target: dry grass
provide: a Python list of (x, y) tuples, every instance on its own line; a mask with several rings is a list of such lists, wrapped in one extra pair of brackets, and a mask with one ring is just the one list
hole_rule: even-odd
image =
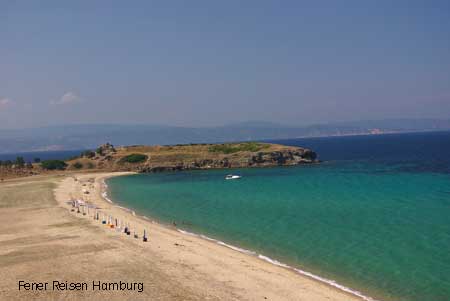
[[(135, 171), (141, 168), (156, 167), (162, 167), (189, 166), (189, 164), (206, 166), (200, 162), (207, 160), (213, 162), (213, 168), (216, 167), (222, 168), (221, 162), (227, 161), (231, 167), (245, 167), (252, 157), (259, 152), (267, 153), (286, 150), (298, 150), (298, 147), (294, 147), (275, 144), (254, 142), (243, 142), (241, 143), (209, 144), (200, 144), (178, 145), (162, 146), (158, 145), (152, 146), (143, 146), (143, 145), (119, 147), (115, 148), (117, 152), (108, 152), (103, 156), (97, 156), (93, 158), (79, 158), (68, 161), (69, 166), (69, 170), (81, 170), (75, 168), (74, 165), (77, 161), (83, 165), (82, 170), (123, 171)], [(127, 162), (124, 158), (133, 154), (146, 155), (147, 159), (141, 162)]]

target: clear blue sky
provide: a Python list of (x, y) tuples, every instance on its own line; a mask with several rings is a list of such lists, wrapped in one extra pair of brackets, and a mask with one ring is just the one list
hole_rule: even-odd
[(450, 1), (332, 1), (36, 1), (0, 1), (0, 128), (11, 128), (80, 123), (141, 123), (196, 126), (218, 125), (251, 120), (262, 120), (299, 125), (322, 122), (405, 117), (450, 118)]

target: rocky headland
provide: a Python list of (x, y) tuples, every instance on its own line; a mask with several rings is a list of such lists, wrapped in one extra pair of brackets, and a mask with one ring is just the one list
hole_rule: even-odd
[(143, 173), (205, 169), (239, 168), (256, 167), (287, 166), (319, 162), (315, 152), (305, 148), (266, 143), (250, 142), (242, 143), (173, 145), (163, 146), (124, 146), (116, 147), (108, 143), (101, 145), (97, 149), (82, 152), (79, 156), (65, 161), (49, 160), (36, 163), (22, 163), (12, 162), (0, 165), (0, 178), (11, 178), (58, 172), (62, 170), (75, 171), (129, 171)]
[(144, 173), (149, 172), (176, 171), (185, 170), (204, 169), (258, 167), (283, 166), (305, 164), (317, 162), (316, 152), (304, 148), (265, 143), (246, 142), (244, 143), (216, 144), (199, 144), (164, 146), (135, 146), (115, 147), (110, 144), (102, 145), (95, 151), (85, 153), (80, 157), (67, 162), (70, 169), (92, 168), (110, 171), (132, 171)]

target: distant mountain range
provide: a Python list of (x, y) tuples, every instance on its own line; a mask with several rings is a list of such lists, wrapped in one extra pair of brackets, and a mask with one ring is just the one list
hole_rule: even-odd
[(424, 119), (389, 119), (352, 122), (345, 122), (304, 126), (289, 126), (267, 122), (247, 122), (215, 127), (182, 127), (150, 125), (93, 124), (56, 126), (24, 129), (0, 130), (0, 153), (8, 153), (55, 150), (91, 149), (103, 143), (109, 142), (115, 145), (132, 145), (141, 144), (156, 145), (198, 143), (229, 142), (256, 140), (330, 136), (376, 134), (427, 131), (435, 131), (450, 130), (450, 120)]

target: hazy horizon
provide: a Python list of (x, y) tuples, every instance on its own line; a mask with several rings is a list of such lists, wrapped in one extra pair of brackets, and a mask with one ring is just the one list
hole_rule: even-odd
[(271, 126), (289, 128), (289, 127), (296, 128), (303, 128), (319, 126), (336, 126), (349, 124), (353, 125), (358, 124), (377, 123), (381, 125), (391, 122), (397, 122), (401, 123), (403, 121), (407, 123), (416, 122), (445, 122), (450, 123), (450, 118), (390, 118), (388, 119), (356, 120), (340, 121), (328, 121), (320, 123), (300, 124), (292, 124), (272, 121), (258, 120), (239, 121), (232, 123), (218, 124), (214, 125), (192, 126), (174, 125), (170, 124), (145, 122), (138, 123), (128, 122), (123, 123), (113, 122), (89, 123), (76, 123), (54, 124), (49, 125), (25, 127), (11, 128), (6, 128), (3, 130), (21, 130), (60, 127), (89, 127), (104, 126), (133, 127), (135, 126), (175, 128), (191, 128), (206, 129), (241, 126), (258, 127), (262, 126), (266, 127)]
[(448, 119), (450, 108), (450, 4), (446, 1), (378, 1), (372, 4), (354, 0), (343, 3), (323, 1), (314, 2), (298, 1), (275, 2), (261, 1), (194, 2), (171, 1), (161, 3), (135, 2), (97, 2), (83, 1), (64, 3), (56, 1), (32, 2), (3, 1), (0, 16), (0, 130), (78, 124), (137, 124), (191, 127), (212, 127), (257, 120), (292, 126), (304, 126), (348, 121), (417, 118)]

